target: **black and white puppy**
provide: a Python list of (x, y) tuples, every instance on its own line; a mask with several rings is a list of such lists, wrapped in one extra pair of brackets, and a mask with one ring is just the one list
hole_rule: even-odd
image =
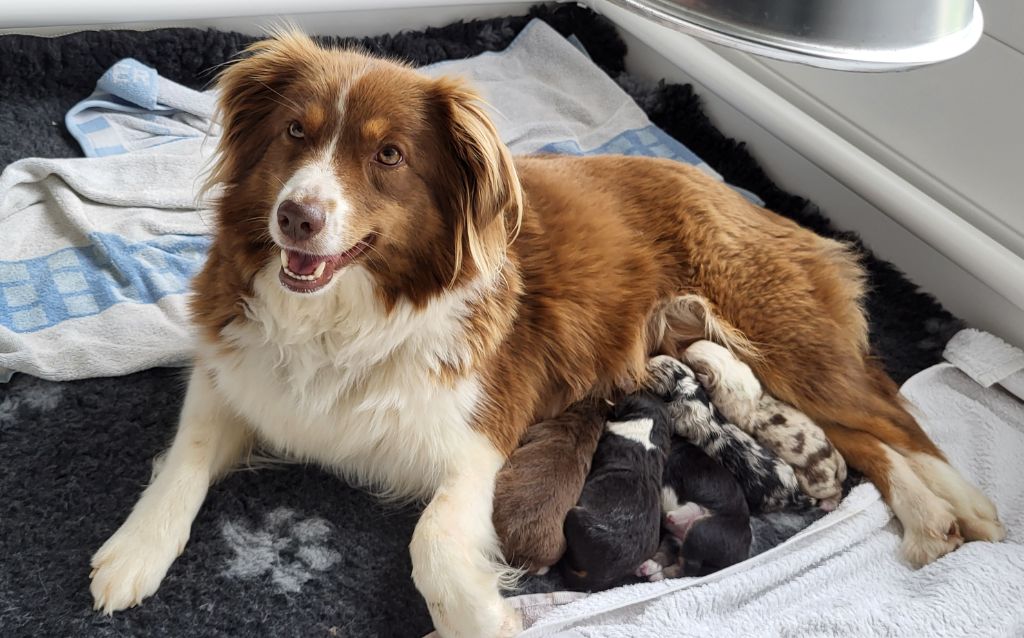
[(752, 538), (749, 509), (744, 492), (735, 477), (720, 464), (694, 445), (683, 439), (675, 438), (663, 472), (662, 509), (667, 535), (654, 557), (641, 565), (636, 575), (654, 580), (682, 576), (704, 576), (745, 560), (749, 555)]
[(628, 396), (611, 408), (578, 504), (568, 512), (564, 525), (566, 552), (562, 562), (564, 578), (569, 586), (579, 590), (600, 591), (631, 580), (640, 564), (657, 552), (660, 538), (661, 518), (660, 496), (664, 464), (670, 443), (672, 424), (664, 402), (649, 393), (643, 392)]
[(719, 462), (737, 479), (744, 492), (750, 512), (755, 513), (816, 506), (817, 501), (802, 492), (792, 468), (772, 452), (762, 446), (735, 425), (726, 421), (714, 406), (691, 368), (670, 356), (659, 356), (651, 359), (648, 365), (649, 380), (646, 389), (663, 399), (667, 404), (675, 432), (704, 451), (707, 455)]

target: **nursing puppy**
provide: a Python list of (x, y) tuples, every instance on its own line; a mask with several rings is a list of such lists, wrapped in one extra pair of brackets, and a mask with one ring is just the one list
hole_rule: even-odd
[(638, 576), (654, 580), (687, 576), (704, 576), (742, 561), (749, 556), (752, 539), (749, 510), (743, 490), (731, 473), (697, 447), (677, 437), (672, 444), (663, 475), (662, 501), (663, 525), (666, 530), (658, 550), (652, 558), (644, 562), (637, 571)]
[(663, 403), (655, 397), (642, 393), (628, 396), (613, 407), (598, 445), (579, 503), (568, 512), (564, 526), (567, 547), (563, 563), (563, 572), (566, 582), (575, 589), (597, 591), (609, 588), (630, 579), (639, 566), (658, 550), (661, 512), (659, 502), (664, 464), (672, 427)]
[(991, 503), (956, 472), (900, 403), (896, 386), (870, 358), (862, 303), (864, 272), (849, 249), (754, 205), (695, 167), (668, 160), (622, 156), (513, 158), (472, 90), (455, 78), (427, 76), (400, 64), (353, 51), (322, 48), (301, 33), (288, 32), (253, 45), (218, 78), (221, 136), (208, 184), (215, 187), (213, 241), (190, 302), (197, 342), (194, 366), (175, 438), (164, 465), (125, 521), (91, 559), (94, 606), (108, 613), (132, 606), (154, 593), (186, 541), (210, 484), (242, 459), (254, 440), (293, 458), (321, 465), (389, 496), (427, 501), (410, 544), (413, 577), (440, 635), (485, 638), (516, 633), (521, 620), (500, 593), (506, 572), (491, 518), (495, 478), (529, 426), (586, 397), (606, 398), (643, 384), (649, 354), (679, 355), (692, 341), (711, 337), (738, 352), (769, 391), (820, 424), (847, 461), (876, 484), (904, 526), (903, 554), (916, 565), (930, 562), (968, 539), (1000, 540), (1004, 533)]
[(762, 445), (771, 450), (792, 467), (801, 488), (808, 495), (820, 500), (822, 509), (834, 510), (842, 495), (842, 486), (847, 474), (845, 461), (820, 428), (803, 413), (765, 393), (750, 368), (720, 345), (705, 340), (696, 342), (685, 350), (682, 358), (694, 371), (716, 407), (726, 419), (740, 427)]
[(647, 388), (667, 403), (675, 432), (698, 447), (728, 470), (740, 484), (745, 495), (750, 512), (759, 513), (812, 506), (817, 503), (801, 491), (792, 468), (773, 453), (759, 445), (754, 439), (721, 416), (691, 369), (676, 359), (668, 356), (659, 356), (651, 359), (648, 366), (649, 376)]
[(680, 559), (683, 576), (703, 576), (745, 560), (749, 554), (752, 537), (750, 523), (750, 513), (743, 489), (732, 474), (698, 447), (684, 440), (676, 439), (672, 445), (663, 475), (662, 506), (665, 527), (671, 535), (680, 540)]
[(566, 544), (563, 528), (567, 512), (578, 502), (604, 425), (608, 405), (604, 402), (585, 401), (573, 405), (562, 414), (530, 426), (520, 444), (498, 475), (495, 488), (493, 522), (506, 561), (511, 565), (535, 573), (544, 573), (562, 557)]

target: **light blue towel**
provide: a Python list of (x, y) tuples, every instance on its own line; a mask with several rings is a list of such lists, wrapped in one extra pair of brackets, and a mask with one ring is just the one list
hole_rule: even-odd
[(215, 108), (215, 97), (212, 92), (204, 93), (187, 88), (159, 76), (156, 70), (128, 57), (118, 62), (98, 80), (96, 90), (90, 97), (71, 108), (64, 119), (67, 128), (80, 144), (86, 157), (101, 157), (129, 152), (182, 140), (216, 134), (212, 121)]
[[(205, 260), (213, 211), (196, 199), (203, 171), (215, 149), (219, 129), (211, 122), (216, 102), (212, 92), (198, 92), (161, 78), (154, 69), (130, 59), (118, 62), (99, 79), (96, 92), (70, 110), (65, 121), (87, 155), (87, 159), (25, 159), (10, 165), (0, 176), (0, 338), (0, 382), (16, 371), (56, 380), (123, 374), (148, 367), (188, 363), (193, 348), (185, 303), (189, 281)], [(505, 51), (425, 67), (427, 74), (460, 74), (481, 91), (502, 138), (516, 154), (543, 151), (576, 154), (616, 153), (663, 157), (690, 163), (721, 179), (693, 153), (652, 124), (638, 105), (589, 59), (578, 42), (568, 41), (540, 20), (531, 22)]]

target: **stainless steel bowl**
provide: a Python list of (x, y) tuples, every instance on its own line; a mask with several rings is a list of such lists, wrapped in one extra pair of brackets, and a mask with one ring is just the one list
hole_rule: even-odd
[(767, 57), (836, 69), (860, 71), (892, 71), (940, 62), (963, 54), (975, 45), (983, 31), (983, 13), (975, 0), (609, 0), (615, 4), (677, 30), (711, 41)]

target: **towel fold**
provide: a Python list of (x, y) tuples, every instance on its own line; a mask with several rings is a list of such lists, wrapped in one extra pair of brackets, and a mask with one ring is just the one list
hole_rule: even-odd
[(997, 384), (1024, 401), (1024, 352), (1012, 346), (994, 335), (975, 329), (967, 329), (959, 332), (951, 339), (944, 352), (944, 358), (956, 366), (984, 388)]
[(188, 139), (216, 135), (220, 132), (212, 121), (216, 105), (215, 94), (198, 92), (160, 77), (156, 70), (128, 57), (118, 62), (98, 80), (96, 90), (90, 97), (71, 108), (65, 117), (65, 125), (79, 143), (87, 157), (102, 157), (121, 154)]

